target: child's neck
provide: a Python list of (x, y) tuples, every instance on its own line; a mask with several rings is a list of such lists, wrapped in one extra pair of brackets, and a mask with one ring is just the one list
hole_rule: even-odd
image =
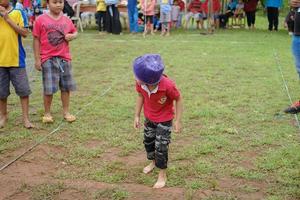
[(54, 12), (53, 13), (50, 9), (49, 15), (53, 18), (56, 19), (60, 18), (61, 14), (62, 13), (58, 13), (58, 14)]
[(149, 90), (149, 91), (153, 91), (157, 86), (158, 85), (147, 85), (147, 86)]

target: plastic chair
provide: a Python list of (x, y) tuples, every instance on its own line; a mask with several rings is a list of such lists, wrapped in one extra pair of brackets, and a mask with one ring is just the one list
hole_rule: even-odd
[(75, 16), (74, 16), (70, 19), (75, 22), (77, 25), (78, 28), (78, 24), (82, 33), (83, 32), (83, 28), (82, 23), (80, 16), (80, 8), (81, 2), (77, 2), (75, 3), (74, 3), (72, 7), (75, 12)]

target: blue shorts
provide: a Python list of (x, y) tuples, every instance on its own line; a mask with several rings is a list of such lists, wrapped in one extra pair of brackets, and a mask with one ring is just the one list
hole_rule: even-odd
[(57, 92), (59, 88), (63, 92), (75, 91), (76, 89), (76, 85), (72, 75), (72, 69), (71, 62), (66, 61), (59, 57), (52, 57), (46, 61), (42, 64), (43, 86), (45, 95), (51, 95)]
[(27, 75), (26, 70), (25, 68), (13, 67), (0, 67), (0, 99), (6, 99), (10, 94), (10, 83), (11, 81), (15, 89), (16, 94), (21, 97), (25, 97), (30, 95), (32, 93), (31, 92)]
[(298, 73), (300, 79), (300, 36), (295, 36), (294, 34), (292, 41), (292, 52), (294, 56), (296, 69)]

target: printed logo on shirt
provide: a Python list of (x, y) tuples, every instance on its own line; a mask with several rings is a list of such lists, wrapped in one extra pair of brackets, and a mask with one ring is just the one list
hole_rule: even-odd
[(163, 104), (166, 102), (167, 98), (168, 97), (165, 96), (161, 97), (161, 98), (158, 102), (158, 103)]
[(64, 29), (67, 27), (64, 25), (58, 25), (50, 24), (45, 27), (47, 32), (47, 36), (49, 44), (50, 44), (55, 47), (59, 47), (57, 46), (65, 42), (65, 38)]

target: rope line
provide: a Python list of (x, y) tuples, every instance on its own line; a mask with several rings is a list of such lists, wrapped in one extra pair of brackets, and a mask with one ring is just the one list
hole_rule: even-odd
[[(33, 145), (22, 153), (14, 158), (14, 159), (4, 165), (0, 168), (0, 172), (2, 171), (21, 158), (28, 153), (34, 149), (39, 145), (48, 139), (52, 135), (60, 130), (62, 126), (66, 124), (62, 119), (57, 128), (56, 128), (48, 134), (46, 135)], [(116, 85), (118, 81), (116, 81), (112, 83), (110, 87), (109, 87), (104, 91), (99, 95), (101, 96), (96, 96), (93, 100), (86, 104), (79, 110), (74, 114), (77, 115), (78, 115), (83, 111), (89, 106), (93, 104), (95, 101), (104, 96)], [(125, 73), (121, 79), (117, 79), (119, 80), (123, 80), (128, 73)]]
[[(274, 51), (274, 57), (276, 61), (277, 66), (281, 74), (281, 76), (286, 92), (289, 99), (291, 105), (293, 103), (289, 90), (287, 83), (284, 77), (283, 72), (279, 58), (277, 51)], [(300, 125), (299, 120), (297, 114), (294, 114), (295, 119), (297, 123), (298, 128), (300, 129)]]

